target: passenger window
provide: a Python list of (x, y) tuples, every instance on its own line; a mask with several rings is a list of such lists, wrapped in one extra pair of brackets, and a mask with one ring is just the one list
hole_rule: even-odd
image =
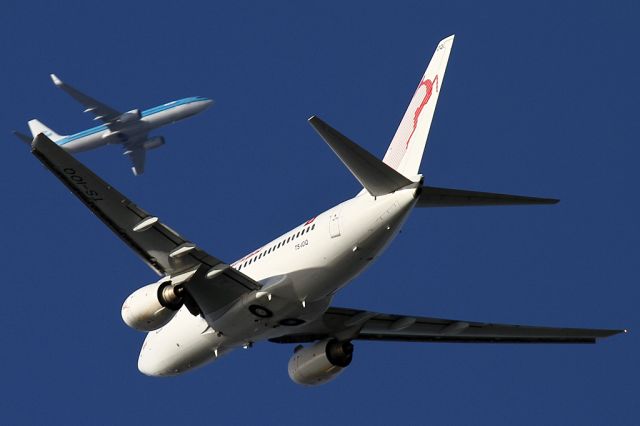
[(296, 239), (297, 238), (300, 236), (300, 232), (299, 231), (296, 235)]
[(311, 231), (312, 230), (315, 228), (315, 224), (314, 223), (311, 227)]

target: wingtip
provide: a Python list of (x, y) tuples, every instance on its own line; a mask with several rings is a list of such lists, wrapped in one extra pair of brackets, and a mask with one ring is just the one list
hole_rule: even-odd
[(50, 77), (53, 82), (56, 86), (59, 86), (63, 84), (63, 83), (56, 75), (52, 73), (51, 75), (50, 73)]

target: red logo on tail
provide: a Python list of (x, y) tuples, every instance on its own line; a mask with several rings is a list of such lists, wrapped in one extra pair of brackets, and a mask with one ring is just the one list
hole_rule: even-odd
[(413, 125), (413, 129), (406, 142), (406, 149), (408, 146), (417, 126), (419, 117), (424, 107), (428, 102), (433, 92), (433, 88), (435, 87), (436, 92), (439, 91), (438, 86), (438, 75), (436, 75), (433, 80), (426, 79), (421, 82), (416, 90), (416, 94), (422, 86), (425, 86), (426, 92), (422, 101), (415, 111), (414, 114)]

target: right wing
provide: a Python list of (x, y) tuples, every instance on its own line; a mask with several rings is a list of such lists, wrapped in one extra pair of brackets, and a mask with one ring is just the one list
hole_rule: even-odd
[(55, 74), (51, 74), (50, 77), (55, 85), (60, 88), (80, 103), (86, 108), (84, 112), (90, 112), (96, 115), (95, 119), (100, 120), (107, 124), (121, 116), (122, 113), (112, 108), (81, 92), (75, 88), (59, 79)]
[(305, 343), (332, 337), (341, 340), (364, 340), (453, 343), (595, 343), (597, 339), (606, 337), (627, 331), (623, 330), (544, 327), (486, 323), (425, 317), (386, 314), (347, 308), (330, 307), (321, 318), (313, 322), (293, 328), (290, 334), (270, 340), (276, 343)]
[(504, 194), (453, 189), (424, 186), (423, 185), (416, 207), (448, 207), (471, 206), (510, 205), (535, 204), (555, 204), (560, 201), (556, 199), (542, 198)]
[(260, 288), (259, 284), (245, 275), (233, 269), (215, 257), (210, 255), (140, 208), (70, 155), (41, 133), (33, 140), (32, 153), (98, 217), (157, 273), (175, 278), (188, 276), (187, 289), (205, 316), (217, 312), (244, 294)]

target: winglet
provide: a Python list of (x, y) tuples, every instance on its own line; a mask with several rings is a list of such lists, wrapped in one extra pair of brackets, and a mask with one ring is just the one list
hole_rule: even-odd
[(316, 116), (311, 116), (308, 121), (311, 125), (362, 185), (371, 195), (376, 196), (386, 195), (406, 186), (411, 185), (413, 182), (401, 174), (343, 135)]
[(55, 74), (50, 74), (50, 76), (53, 82), (56, 86), (60, 86), (64, 84), (63, 83)]

